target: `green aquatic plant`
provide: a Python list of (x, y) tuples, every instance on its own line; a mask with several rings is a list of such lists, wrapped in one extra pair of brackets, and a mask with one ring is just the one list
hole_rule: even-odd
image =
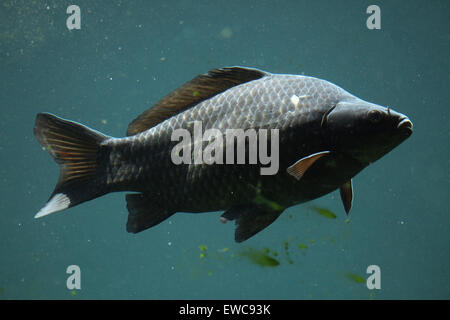
[(203, 244), (199, 246), (200, 251), (200, 255), (198, 256), (201, 258), (205, 258), (206, 256), (207, 249), (206, 245)]
[(251, 248), (247, 248), (247, 249), (240, 251), (239, 254), (241, 256), (247, 258), (253, 263), (258, 265), (262, 267), (274, 267), (279, 265), (280, 264), (278, 260), (270, 256), (266, 253), (264, 251), (260, 251), (256, 249)]
[(330, 210), (326, 208), (315, 206), (310, 206), (309, 208), (318, 214), (323, 216), (329, 219), (335, 219), (337, 216)]
[(365, 280), (362, 276), (352, 273), (346, 273), (345, 276), (348, 279), (356, 283), (366, 283), (366, 278)]
[[(258, 248), (250, 247), (243, 248), (229, 247), (214, 247), (210, 248), (205, 244), (199, 244), (196, 251), (197, 261), (207, 269), (203, 269), (203, 275), (211, 276), (214, 270), (209, 268), (214, 268), (214, 263), (217, 262), (225, 264), (232, 263), (238, 258), (239, 260), (243, 259), (261, 267), (274, 267), (283, 264), (281, 260), (285, 259), (285, 263), (292, 264), (297, 263), (300, 256), (305, 256), (309, 250), (311, 250), (320, 245), (333, 244), (337, 242), (337, 239), (327, 236), (321, 236), (320, 240), (312, 238), (297, 239), (294, 235), (279, 243), (281, 244), (276, 249), (264, 246)], [(355, 282), (366, 281), (357, 275), (349, 274), (345, 277)], [(299, 248), (292, 251), (292, 246)]]

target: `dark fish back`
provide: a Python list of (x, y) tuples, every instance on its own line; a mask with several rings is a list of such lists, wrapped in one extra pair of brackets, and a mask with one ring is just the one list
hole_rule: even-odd
[[(191, 164), (173, 165), (170, 156), (171, 150), (177, 142), (170, 142), (173, 130), (181, 128), (188, 129), (193, 137), (193, 122), (201, 121), (203, 131), (211, 128), (220, 129), (224, 136), (226, 129), (278, 129), (280, 133), (280, 170), (284, 170), (290, 164), (299, 157), (321, 149), (320, 143), (314, 143), (315, 134), (317, 141), (321, 140), (319, 123), (323, 113), (344, 96), (352, 96), (342, 89), (326, 81), (310, 77), (290, 75), (269, 75), (262, 78), (233, 87), (182, 112), (166, 120), (145, 132), (129, 138), (131, 142), (126, 152), (133, 155), (127, 162), (133, 159), (137, 168), (126, 171), (140, 173), (135, 177), (142, 181), (141, 191), (156, 196), (177, 206), (177, 211), (186, 211), (199, 212), (226, 209), (231, 203), (242, 202), (249, 202), (254, 198), (259, 181), (266, 181), (263, 185), (270, 185), (275, 177), (261, 177), (259, 172), (261, 165), (249, 165)], [(140, 185), (132, 177), (130, 183)], [(115, 171), (114, 176), (120, 176)]]

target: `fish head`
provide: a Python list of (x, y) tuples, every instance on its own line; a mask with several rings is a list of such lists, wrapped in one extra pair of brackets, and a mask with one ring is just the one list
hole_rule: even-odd
[(408, 117), (387, 107), (380, 106), (355, 98), (351, 99), (345, 100), (339, 102), (324, 114), (322, 123), (326, 128), (326, 134), (329, 140), (331, 150), (343, 153), (358, 161), (363, 164), (367, 165), (377, 160), (389, 152), (409, 137), (412, 133), (413, 124)]

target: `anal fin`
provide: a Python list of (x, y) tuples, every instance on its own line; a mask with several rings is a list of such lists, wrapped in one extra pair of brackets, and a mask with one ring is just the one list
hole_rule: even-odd
[(236, 206), (231, 208), (222, 214), (221, 219), (227, 220), (236, 220), (235, 241), (239, 243), (248, 239), (268, 226), (276, 220), (282, 212), (282, 209), (281, 211), (254, 205), (244, 205), (240, 206)]
[(340, 188), (340, 194), (342, 202), (343, 202), (344, 208), (347, 214), (348, 215), (351, 209), (353, 200), (353, 191), (352, 180), (350, 179), (349, 181), (343, 184)]
[(137, 233), (152, 227), (160, 223), (168, 218), (176, 212), (162, 206), (158, 206), (158, 204), (154, 202), (152, 197), (141, 193), (138, 194), (127, 194), (126, 196), (127, 208), (129, 212), (128, 219), (126, 227), (127, 231), (133, 233)]

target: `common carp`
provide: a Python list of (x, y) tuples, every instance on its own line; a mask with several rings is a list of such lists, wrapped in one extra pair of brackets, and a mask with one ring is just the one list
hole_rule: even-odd
[[(228, 67), (214, 70), (196, 77), (169, 94), (130, 123), (125, 138), (113, 138), (78, 123), (60, 118), (48, 113), (37, 114), (34, 133), (40, 143), (53, 157), (60, 167), (60, 177), (46, 205), (36, 214), (36, 218), (69, 208), (111, 192), (129, 191), (126, 198), (128, 212), (127, 231), (136, 233), (155, 226), (177, 212), (196, 213), (218, 211), (225, 211), (219, 219), (223, 222), (234, 220), (236, 224), (235, 241), (241, 242), (251, 237), (275, 221), (286, 208), (315, 199), (339, 189), (346, 213), (350, 211), (353, 199), (352, 178), (363, 169), (396, 147), (412, 134), (412, 123), (406, 116), (388, 108), (364, 101), (330, 82), (309, 76), (278, 74), (242, 67)], [(215, 133), (206, 140), (195, 138), (198, 128)], [(199, 151), (205, 151), (210, 145), (209, 162), (196, 157)], [(254, 151), (266, 149), (266, 158), (254, 159)], [(227, 135), (234, 130), (244, 134), (244, 138), (233, 144), (240, 137)], [(271, 146), (271, 170), (263, 171), (268, 168), (268, 145)], [(266, 145), (256, 140), (249, 130), (253, 131)], [(195, 137), (185, 140), (186, 133)]]

